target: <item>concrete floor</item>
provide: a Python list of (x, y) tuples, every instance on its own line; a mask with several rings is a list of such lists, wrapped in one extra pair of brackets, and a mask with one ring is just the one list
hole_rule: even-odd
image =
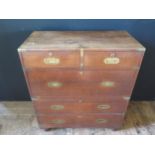
[(24, 101), (26, 102), (0, 102), (0, 134), (3, 135), (56, 135), (126, 135), (135, 135), (139, 134), (143, 135), (150, 134), (155, 134), (155, 101), (153, 102), (134, 102), (130, 103), (124, 122), (124, 124), (121, 130), (115, 131), (111, 129), (93, 128), (87, 128), (77, 129), (79, 128), (74, 129), (70, 128), (62, 129), (53, 129), (49, 131), (45, 131), (39, 128), (35, 115), (32, 104), (32, 102), (28, 102)]

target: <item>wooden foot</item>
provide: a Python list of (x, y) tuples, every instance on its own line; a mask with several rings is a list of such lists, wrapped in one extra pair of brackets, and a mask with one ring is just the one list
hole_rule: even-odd
[(49, 131), (53, 128), (46, 128), (43, 130), (48, 131)]

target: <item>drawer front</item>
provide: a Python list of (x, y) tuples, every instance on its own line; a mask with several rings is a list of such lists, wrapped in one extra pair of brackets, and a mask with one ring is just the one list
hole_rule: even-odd
[(124, 100), (124, 102), (119, 102), (115, 101), (111, 102), (84, 102), (81, 100), (72, 102), (62, 101), (64, 102), (59, 102), (55, 101), (54, 103), (53, 99), (50, 103), (50, 101), (35, 101), (34, 103), (36, 111), (39, 114), (47, 114), (60, 113), (58, 114), (65, 113), (99, 113), (108, 112), (117, 113), (121, 113), (125, 112), (128, 104), (127, 101)]
[(74, 50), (74, 51), (57, 51), (47, 52), (48, 51), (41, 52), (43, 51), (35, 52), (22, 52), (22, 57), (23, 63), (25, 68), (66, 68), (79, 68), (80, 64), (80, 55), (78, 50)]
[(96, 83), (97, 82), (91, 83), (93, 82), (75, 82), (77, 83), (71, 82), (65, 82), (65, 83), (61, 81), (43, 81), (39, 83), (37, 82), (31, 83), (31, 96), (40, 96), (62, 97), (66, 96), (74, 98), (84, 96), (89, 96), (96, 95), (100, 96), (107, 95), (115, 95), (113, 96), (121, 95), (130, 96), (132, 89), (132, 85), (129, 83), (128, 83), (124, 85), (120, 83), (113, 81), (104, 81)]
[(79, 71), (48, 71), (49, 70), (42, 71), (32, 70), (26, 72), (30, 86), (31, 90), (31, 96), (52, 96), (50, 97), (58, 96), (62, 97), (66, 96), (74, 98), (82, 96), (86, 96), (97, 95), (101, 96), (104, 95), (116, 95), (114, 96), (121, 95), (130, 96), (135, 78), (137, 72), (129, 71), (102, 71), (96, 71), (98, 72), (92, 71), (85, 71), (84, 70), (83, 75), (80, 75)]
[(84, 115), (80, 114), (79, 115), (71, 114), (62, 115), (58, 114), (60, 115), (38, 115), (38, 120), (42, 128), (47, 128), (72, 127), (72, 128), (77, 127), (115, 127), (120, 127), (122, 123), (123, 119), (123, 115), (121, 114), (82, 114)]
[(84, 67), (90, 69), (132, 69), (130, 70), (138, 69), (140, 65), (143, 55), (143, 53), (137, 52), (105, 52), (95, 51), (97, 52), (91, 51), (87, 51), (86, 49), (86, 52), (84, 54)]
[(86, 71), (86, 70), (81, 73), (81, 71), (75, 70), (64, 70), (52, 69), (36, 70), (32, 69), (34, 70), (28, 70), (27, 73), (28, 77), (31, 81), (32, 83), (36, 82), (41, 83), (41, 81), (49, 81), (54, 80), (52, 81), (70, 82), (91, 82), (110, 81), (120, 82), (125, 84), (130, 82), (134, 80), (137, 74), (137, 71), (128, 70), (122, 71), (116, 71), (114, 70), (110, 71), (104, 70), (106, 71)]

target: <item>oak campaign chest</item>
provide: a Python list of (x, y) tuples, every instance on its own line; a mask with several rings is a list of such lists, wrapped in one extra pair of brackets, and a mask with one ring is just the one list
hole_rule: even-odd
[(145, 50), (143, 46), (125, 31), (34, 31), (28, 38), (19, 48), (18, 50), (24, 73), (27, 83), (31, 98), (33, 102), (37, 117), (40, 127), (45, 129), (52, 128), (64, 128), (69, 127), (73, 128), (78, 127), (93, 127), (120, 128), (122, 124), (123, 120), (138, 73)]

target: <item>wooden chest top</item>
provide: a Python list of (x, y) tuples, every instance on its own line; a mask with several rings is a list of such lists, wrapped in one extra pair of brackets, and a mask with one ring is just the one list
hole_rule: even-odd
[(145, 51), (145, 48), (135, 39), (129, 34), (125, 31), (34, 31), (28, 38), (18, 49), (18, 51), (40, 50), (67, 49), (76, 49), (83, 48), (92, 49), (113, 50), (130, 50)]

